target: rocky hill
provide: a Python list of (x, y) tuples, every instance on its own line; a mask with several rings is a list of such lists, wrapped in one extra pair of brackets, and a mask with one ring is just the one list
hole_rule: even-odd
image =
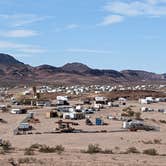
[(61, 67), (56, 67), (48, 65), (43, 65), (35, 67), (30, 66), (23, 63), (11, 56), (6, 54), (0, 54), (0, 81), (1, 83), (16, 84), (25, 83), (23, 84), (30, 83), (41, 83), (46, 82), (60, 84), (71, 84), (69, 85), (76, 84), (103, 84), (118, 83), (122, 84), (126, 83), (157, 82), (166, 82), (166, 74), (158, 74), (150, 72), (137, 70), (124, 70), (120, 72), (119, 71), (111, 70), (107, 70), (93, 69), (89, 67), (86, 65), (79, 63), (69, 63)]

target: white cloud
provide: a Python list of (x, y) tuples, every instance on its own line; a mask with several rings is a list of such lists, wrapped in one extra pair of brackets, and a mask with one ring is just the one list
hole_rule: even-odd
[(114, 1), (111, 3), (109, 3), (104, 7), (106, 11), (113, 13), (114, 13), (126, 16), (137, 16), (141, 15), (150, 16), (159, 16), (166, 15), (166, 4), (163, 3), (166, 3), (166, 0), (143, 0), (141, 1), (133, 1), (129, 2), (119, 1)]
[(7, 37), (19, 38), (26, 37), (31, 37), (36, 36), (39, 34), (35, 31), (31, 30), (19, 29), (21, 30), (13, 30), (0, 32), (0, 36)]
[(60, 32), (64, 31), (77, 29), (80, 28), (80, 25), (76, 24), (67, 24), (69, 25), (65, 25), (62, 27), (57, 27), (55, 30), (55, 32)]
[(34, 15), (36, 14), (17, 14), (13, 15), (1, 14), (0, 17), (2, 19), (8, 20), (9, 24), (16, 27), (23, 26), (34, 23), (42, 21), (46, 19), (47, 18), (49, 17)]
[(141, 2), (142, 1), (134, 1), (127, 3), (128, 2), (118, 1), (114, 1), (116, 2), (108, 3), (104, 8), (105, 10), (109, 12), (118, 14), (126, 16), (135, 16), (143, 14), (145, 12), (145, 8), (148, 6), (146, 4)]
[(152, 4), (165, 3), (166, 3), (166, 0), (147, 0), (148, 3)]
[(90, 49), (86, 49), (82, 48), (84, 49), (80, 48), (69, 48), (71, 49), (66, 49), (66, 52), (79, 53), (86, 53), (99, 54), (110, 54), (113, 53), (109, 50), (102, 50)]
[[(144, 17), (157, 17), (166, 16), (166, 0), (139, 0), (126, 1), (126, 2), (123, 0), (114, 0), (108, 3), (104, 6), (104, 10), (108, 12), (109, 13), (108, 16), (104, 18), (103, 23), (104, 21), (107, 26), (107, 22), (109, 26), (109, 20), (111, 25), (112, 23), (118, 23), (118, 22), (123, 21), (124, 18), (127, 17), (146, 16)], [(116, 20), (116, 18), (112, 18), (109, 15), (119, 16), (119, 19), (118, 16)], [(117, 22), (115, 21), (117, 20)]]
[(14, 52), (18, 52), (28, 54), (43, 53), (45, 52), (45, 50), (38, 46), (24, 44), (20, 44), (12, 42), (4, 41), (0, 41), (0, 50), (4, 50), (2, 51), (8, 50), (12, 50)]
[(79, 28), (79, 25), (77, 24), (70, 24), (66, 26), (66, 29), (75, 29)]
[(106, 16), (101, 24), (102, 25), (109, 25), (122, 22), (124, 19), (124, 17), (119, 15), (109, 15), (111, 16)]

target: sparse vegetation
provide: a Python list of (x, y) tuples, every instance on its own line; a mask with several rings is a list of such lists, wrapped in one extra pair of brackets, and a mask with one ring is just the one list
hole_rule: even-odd
[(136, 147), (131, 147), (126, 150), (126, 154), (133, 153), (140, 153), (139, 150), (138, 151)]
[(132, 108), (131, 107), (127, 107), (122, 110), (124, 112), (132, 111)]
[(3, 108), (2, 109), (2, 113), (6, 113), (9, 112), (9, 107), (5, 108), (7, 107)]
[(136, 120), (140, 120), (141, 118), (141, 112), (135, 112), (134, 115)]
[(160, 123), (166, 124), (166, 120), (159, 120)]
[(161, 141), (163, 140), (159, 139), (155, 139), (152, 141), (153, 140), (145, 141), (141, 141), (145, 144), (161, 144)]
[(132, 106), (128, 107), (127, 107), (121, 110), (124, 112), (120, 115), (122, 116), (133, 117), (135, 117), (135, 119), (140, 120), (141, 118), (141, 112), (134, 112), (131, 107)]
[(42, 145), (39, 150), (39, 152), (46, 153), (56, 153), (61, 154), (65, 149), (62, 145), (58, 145), (55, 147), (50, 147), (46, 145)]
[(143, 154), (150, 155), (154, 155), (152, 156), (158, 155), (158, 153), (156, 149), (152, 148), (153, 149), (147, 149), (143, 151)]
[(37, 163), (37, 159), (36, 158), (28, 157), (24, 157), (26, 158), (22, 158), (18, 159), (18, 163), (20, 164), (24, 164)]
[(35, 149), (30, 148), (26, 148), (24, 154), (25, 155), (35, 155), (34, 150)]
[(127, 112), (129, 117), (133, 117), (135, 113), (133, 112), (135, 111), (130, 110), (128, 111)]
[(151, 121), (153, 122), (157, 122), (155, 121), (157, 120), (152, 118)]
[(5, 140), (1, 142), (3, 143), (0, 145), (1, 149), (1, 153), (5, 153), (9, 152), (12, 148), (12, 146), (10, 142)]
[(87, 150), (83, 150), (80, 152), (85, 153), (94, 154), (98, 153), (109, 154), (113, 154), (113, 151), (109, 149), (102, 150), (102, 148), (97, 144), (90, 144), (89, 143), (88, 148)]
[(9, 158), (8, 161), (12, 166), (18, 166), (18, 162), (13, 158)]
[(134, 115), (134, 110), (133, 112), (131, 107), (127, 107), (122, 110), (124, 112), (120, 115), (123, 116), (133, 117)]
[(56, 152), (56, 148), (54, 147), (50, 147), (46, 145), (45, 145), (41, 146), (41, 148), (39, 150), (39, 152), (46, 153), (55, 153)]
[(57, 145), (55, 148), (57, 153), (60, 154), (63, 152), (64, 152), (65, 148), (61, 145)]
[(113, 151), (109, 149), (106, 149), (101, 152), (104, 154), (113, 154)]
[(5, 152), (2, 148), (0, 151), (0, 154), (4, 155), (5, 153)]
[(117, 150), (120, 150), (120, 147), (117, 146), (113, 149)]
[(102, 149), (100, 148), (98, 144), (90, 144), (89, 143), (88, 148), (86, 151), (82, 151), (82, 152), (92, 154), (97, 153), (101, 153), (102, 151)]
[(36, 143), (36, 144), (31, 145), (30, 148), (33, 149), (39, 149), (42, 145)]
[(149, 140), (150, 141), (142, 141), (142, 143), (147, 144), (153, 144), (153, 141)]
[(153, 143), (154, 141), (154, 144), (161, 144), (161, 141), (163, 140), (159, 139), (154, 139)]

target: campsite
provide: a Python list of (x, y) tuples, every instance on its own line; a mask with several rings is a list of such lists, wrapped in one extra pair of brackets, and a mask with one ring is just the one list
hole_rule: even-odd
[[(154, 97), (145, 96), (144, 100), (151, 100), (151, 102), (141, 103), (141, 97), (131, 99), (133, 98), (123, 96), (118, 98), (108, 98), (108, 92), (99, 91), (97, 94), (93, 90), (79, 94), (70, 95), (64, 91), (60, 97), (60, 93), (50, 92), (40, 92), (40, 96), (48, 97), (47, 100), (37, 98), (40, 87), (30, 88), (25, 87), (20, 89), (9, 89), (6, 96), (1, 100), (2, 110), (0, 114), (1, 119), (6, 121), (6, 123), (1, 123), (1, 128), (0, 132), (2, 141), (4, 140), (9, 141), (14, 149), (10, 151), (10, 155), (2, 155), (7, 164), (12, 157), (15, 163), (21, 158), (27, 157), (24, 153), (25, 149), (36, 144), (52, 147), (56, 145), (64, 146), (65, 150), (60, 156), (47, 153), (43, 154), (35, 150), (33, 157), (38, 161), (45, 162), (43, 158), (47, 160), (51, 157), (53, 161), (47, 161), (51, 163), (61, 157), (65, 159), (62, 161), (58, 161), (59, 166), (70, 162), (74, 165), (80, 164), (85, 165), (81, 161), (87, 157), (89, 165), (95, 165), (101, 162), (106, 165), (112, 162), (116, 165), (123, 165), (123, 161), (132, 155), (132, 159), (127, 163), (133, 165), (142, 165), (145, 163), (150, 163), (152, 159), (150, 155), (142, 153), (145, 149), (154, 149), (157, 151), (154, 157), (153, 165), (157, 165), (158, 160), (165, 165), (165, 159), (164, 157), (166, 153), (165, 149), (166, 145), (165, 139), (166, 135), (165, 112), (163, 111), (166, 107), (165, 97), (161, 91), (160, 101), (158, 94)], [(83, 152), (89, 145), (98, 146), (106, 151), (104, 156), (99, 152), (95, 152), (92, 156)], [(130, 148), (134, 148), (140, 153), (129, 152), (125, 152)], [(25, 90), (29, 90), (30, 93), (25, 95), (19, 91)], [(124, 90), (119, 90), (119, 95), (124, 93)], [(42, 105), (38, 105), (38, 100), (42, 101)], [(108, 163), (104, 158), (110, 158)], [(45, 101), (50, 104), (44, 104)], [(86, 99), (84, 99), (85, 93), (86, 95)], [(149, 89), (149, 95), (151, 92)], [(10, 98), (7, 96), (13, 96)], [(72, 161), (77, 159), (77, 161)]]

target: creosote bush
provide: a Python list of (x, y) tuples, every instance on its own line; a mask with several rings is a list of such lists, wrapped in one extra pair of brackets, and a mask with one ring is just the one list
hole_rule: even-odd
[(89, 144), (88, 147), (88, 149), (84, 152), (87, 153), (91, 154), (96, 153), (101, 153), (102, 149), (100, 148), (98, 144)]
[(127, 149), (126, 151), (127, 155), (129, 153), (140, 153), (139, 150), (138, 151), (136, 147), (131, 147)]
[(158, 153), (156, 149), (152, 148), (153, 149), (145, 149), (143, 152), (143, 154), (150, 155), (154, 155), (152, 156), (158, 155)]
[(101, 152), (104, 154), (113, 154), (113, 151), (109, 149), (106, 149)]
[(61, 145), (57, 145), (55, 148), (57, 153), (60, 154), (63, 152), (64, 152), (65, 148)]
[(140, 120), (141, 118), (141, 112), (135, 112), (134, 115), (136, 120)]
[[(82, 153), (95, 154), (99, 153), (100, 154), (143, 154), (155, 156), (155, 155), (159, 155), (156, 149), (152, 148), (153, 149), (146, 149), (142, 151), (144, 152), (140, 152), (136, 147), (131, 147), (129, 148), (125, 151), (119, 152), (113, 151), (109, 149), (107, 149), (103, 150), (98, 144), (89, 144), (87, 150), (81, 150)], [(119, 147), (114, 149), (117, 150), (119, 151), (120, 150)], [(162, 154), (159, 156), (166, 156), (166, 154)]]
[(35, 149), (30, 148), (26, 148), (24, 154), (25, 155), (35, 155), (34, 150)]
[(160, 123), (166, 124), (166, 120), (159, 120)]
[(31, 149), (37, 149), (41, 148), (42, 145), (41, 145), (37, 143), (30, 146)]
[(5, 140), (3, 141), (2, 142), (0, 146), (1, 147), (1, 151), (5, 153), (6, 152), (10, 151), (12, 148), (12, 146), (10, 142)]
[(161, 144), (161, 141), (163, 140), (159, 139), (155, 139), (152, 141), (153, 140), (145, 141), (141, 141), (145, 144)]
[(51, 147), (44, 145), (39, 149), (39, 152), (46, 153), (55, 153), (56, 151), (55, 147)]
[(39, 149), (39, 152), (46, 153), (56, 153), (61, 154), (65, 149), (62, 145), (58, 145), (55, 147), (50, 147), (46, 145), (42, 145)]
[(122, 110), (124, 112), (120, 115), (123, 116), (133, 117), (134, 115), (134, 110), (133, 112), (131, 107), (127, 107)]
[(87, 150), (83, 150), (80, 152), (85, 153), (94, 154), (98, 153), (109, 154), (113, 154), (113, 151), (109, 149), (102, 150), (102, 148), (99, 148), (101, 147), (97, 144), (89, 144)]
[(153, 140), (154, 144), (161, 144), (161, 141), (163, 140), (159, 139), (155, 139)]
[(37, 159), (35, 158), (29, 157), (31, 158), (27, 157), (24, 157), (26, 158), (22, 158), (18, 159), (18, 163), (21, 164), (25, 164), (36, 163), (37, 161)]

